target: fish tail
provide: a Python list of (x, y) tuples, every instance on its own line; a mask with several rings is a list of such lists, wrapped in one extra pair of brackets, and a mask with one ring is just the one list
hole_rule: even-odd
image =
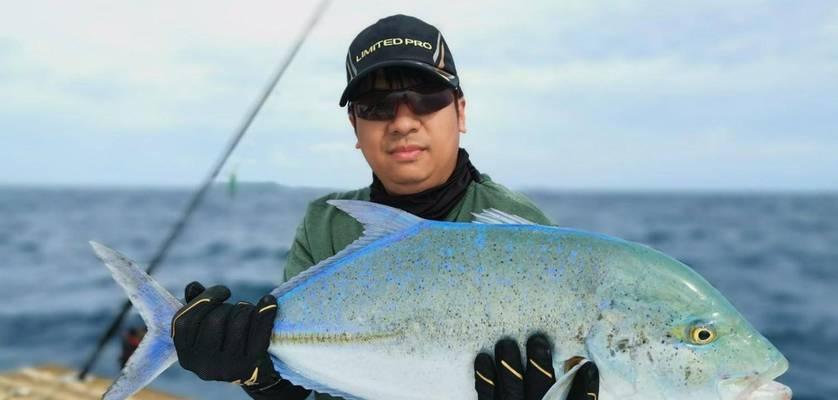
[(90, 242), (96, 255), (102, 260), (111, 272), (114, 279), (123, 289), (133, 305), (137, 308), (147, 328), (147, 332), (139, 345), (127, 362), (120, 375), (102, 396), (103, 400), (118, 400), (125, 399), (142, 389), (177, 360), (177, 356), (171, 336), (171, 321), (174, 313), (184, 305), (147, 274), (133, 261), (116, 251), (96, 242)]

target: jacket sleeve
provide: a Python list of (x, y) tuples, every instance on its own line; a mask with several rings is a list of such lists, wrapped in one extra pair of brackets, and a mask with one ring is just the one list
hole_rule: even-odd
[(542, 225), (553, 225), (549, 218), (528, 198), (524, 195), (516, 192), (509, 191), (509, 195), (512, 201), (508, 204), (504, 205), (504, 211), (524, 218), (534, 223)]
[(520, 210), (518, 215), (537, 224), (544, 225), (554, 225), (545, 214), (536, 206), (528, 199), (526, 199), (526, 202), (521, 204)]
[(295, 237), (288, 253), (283, 275), (283, 281), (287, 281), (315, 264), (311, 254), (311, 250), (308, 238), (306, 223), (308, 213), (298, 227), (296, 231)]
[(519, 216), (537, 224), (544, 225), (552, 225), (550, 219), (526, 196), (518, 192), (513, 191), (498, 183), (491, 180), (489, 176), (484, 174), (482, 183), (476, 186), (482, 194), (481, 196), (482, 200), (473, 205), (478, 209), (474, 212), (481, 212), (486, 208), (496, 208), (507, 213)]
[[(287, 281), (315, 264), (311, 255), (306, 225), (307, 223), (308, 209), (303, 220), (297, 228), (294, 239), (288, 253), (283, 274), (283, 281)], [(288, 389), (285, 385), (276, 385), (275, 387), (261, 391), (250, 390), (247, 386), (243, 386), (244, 392), (250, 397), (255, 400), (282, 400), (287, 399), (286, 393)], [(305, 398), (308, 398), (307, 393)]]

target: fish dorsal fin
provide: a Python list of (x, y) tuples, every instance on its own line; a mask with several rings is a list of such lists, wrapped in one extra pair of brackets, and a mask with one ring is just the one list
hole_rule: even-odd
[(402, 232), (425, 221), (421, 218), (404, 211), (391, 207), (366, 201), (354, 200), (327, 200), (327, 203), (334, 206), (348, 214), (362, 224), (364, 228), (362, 235), (356, 240), (334, 255), (323, 260), (292, 278), (273, 291), (273, 295), (278, 298), (300, 285), (312, 276), (320, 273), (335, 261), (377, 240), (395, 233)]
[(351, 200), (328, 200), (327, 203), (332, 205), (351, 216), (364, 226), (364, 231), (362, 238), (373, 236), (377, 238), (405, 230), (416, 224), (421, 223), (423, 219), (405, 211), (391, 207), (367, 201)]
[(485, 224), (512, 224), (535, 225), (535, 223), (522, 217), (501, 211), (494, 208), (486, 209), (479, 213), (472, 213), (476, 219), (472, 223)]

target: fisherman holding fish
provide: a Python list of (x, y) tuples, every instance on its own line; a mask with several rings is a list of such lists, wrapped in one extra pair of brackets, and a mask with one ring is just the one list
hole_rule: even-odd
[[(347, 86), (339, 102), (347, 107), (359, 148), (373, 171), (372, 185), (355, 191), (331, 194), (311, 203), (297, 232), (285, 270), (285, 282), (254, 304), (225, 302), (231, 293), (224, 285), (205, 288), (195, 281), (186, 287), (185, 305), (124, 255), (93, 241), (91, 246), (140, 313), (149, 330), (102, 400), (125, 400), (145, 386), (176, 361), (203, 379), (239, 383), (252, 399), (303, 400), (315, 392), (318, 399), (381, 400), (409, 399), (548, 400), (790, 400), (792, 389), (774, 380), (788, 370), (788, 359), (735, 309), (719, 291), (685, 264), (650, 247), (602, 234), (552, 226), (532, 203), (479, 173), (459, 146), (459, 135), (465, 132), (465, 100), (450, 50), (438, 30), (416, 18), (399, 15), (381, 19), (354, 38), (346, 58)], [(494, 354), (482, 353), (495, 342)], [(526, 341), (524, 359), (518, 344)]]
[[(354, 191), (330, 194), (311, 202), (299, 226), (286, 263), (284, 277), (286, 281), (333, 255), (363, 235), (363, 226), (358, 222), (326, 201), (336, 199), (369, 201), (394, 207), (429, 220), (467, 222), (474, 220), (473, 214), (488, 209), (497, 209), (542, 225), (550, 225), (548, 218), (528, 199), (491, 180), (488, 175), (480, 173), (470, 161), (468, 153), (459, 146), (460, 136), (466, 132), (466, 102), (450, 49), (438, 29), (414, 17), (395, 15), (380, 20), (359, 33), (350, 45), (345, 62), (347, 85), (340, 99), (340, 106), (348, 105), (348, 118), (356, 137), (355, 147), (360, 150), (372, 170), (372, 184)], [(267, 350), (273, 322), (278, 311), (275, 297), (266, 295), (256, 305), (224, 303), (231, 294), (225, 286), (206, 288), (194, 281), (185, 290), (187, 304), (176, 313), (174, 342), (180, 364), (203, 379), (239, 383), (253, 399), (302, 400), (311, 392), (284, 379), (275, 371)], [(522, 358), (518, 343), (509, 338), (499, 338), (492, 355), (481, 353), (474, 359), (475, 387), (478, 400), (540, 400), (556, 381), (556, 373), (553, 369), (552, 348), (546, 336), (535, 334), (526, 343), (526, 358)], [(567, 399), (597, 399), (599, 381), (597, 367), (590, 361), (580, 367)], [(317, 393), (317, 400), (335, 398)], [(330, 368), (355, 368), (351, 365), (335, 365)], [(238, 343), (232, 347), (220, 343)]]

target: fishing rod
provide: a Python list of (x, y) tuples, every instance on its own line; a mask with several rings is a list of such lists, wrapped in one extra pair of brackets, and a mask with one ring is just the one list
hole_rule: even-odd
[[(175, 240), (179, 237), (192, 214), (198, 207), (228, 159), (275, 88), (280, 79), (317, 22), (325, 11), (328, 4), (332, 0), (321, 0), (302, 32), (255, 104), (249, 111), (242, 123), (233, 136), (219, 159), (213, 167), (207, 177), (192, 196), (187, 206), (147, 267), (146, 272), (150, 275), (161, 264)], [(130, 301), (125, 300), (117, 316), (105, 331), (98, 343), (96, 348), (88, 358), (78, 376), (79, 381), (84, 379), (92, 368), (107, 343), (116, 333), (131, 307)]]

